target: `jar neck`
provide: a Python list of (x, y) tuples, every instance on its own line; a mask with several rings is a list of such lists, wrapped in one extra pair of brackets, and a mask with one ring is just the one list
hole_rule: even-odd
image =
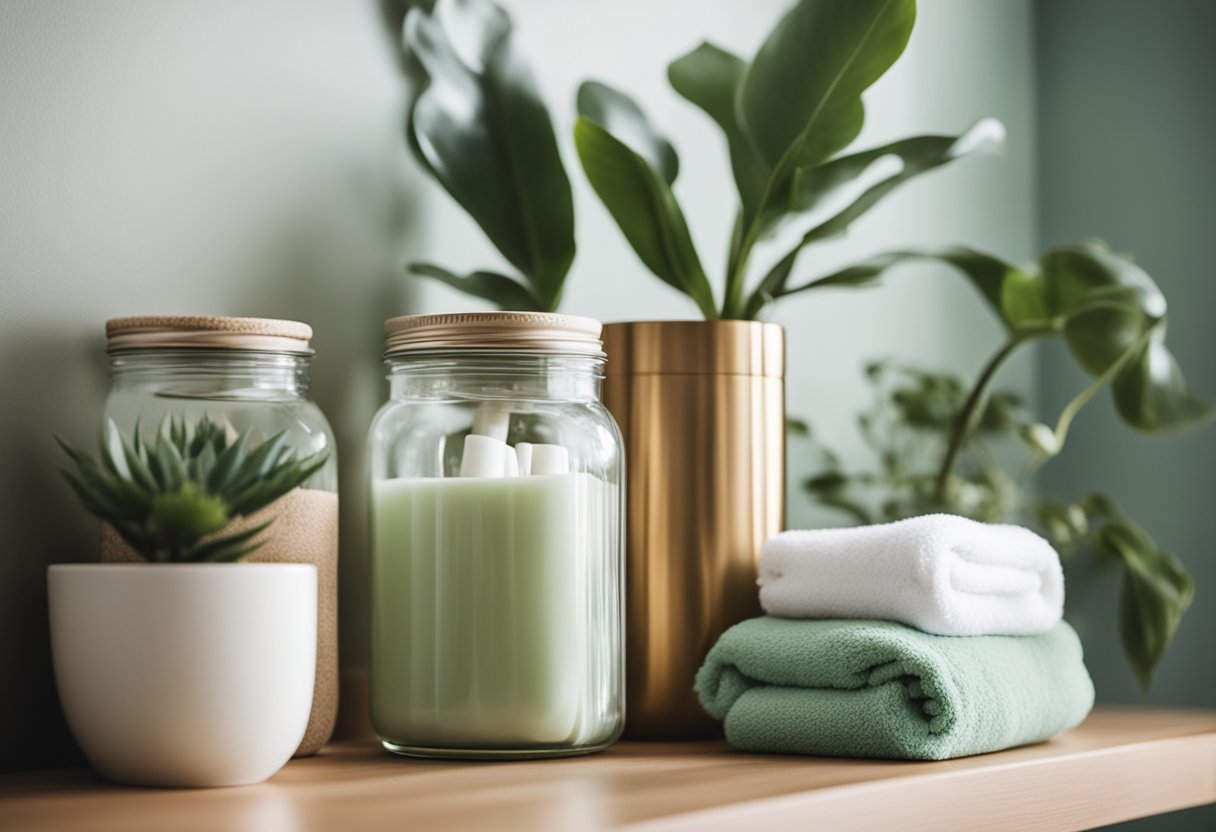
[(596, 401), (600, 400), (604, 361), (602, 356), (549, 353), (511, 353), (467, 350), (442, 352), (415, 352), (390, 355), (385, 359), (391, 398), (416, 400), (487, 399), (519, 400)]
[(240, 398), (294, 398), (306, 396), (308, 391), (310, 356), (281, 353), (210, 349), (121, 350), (110, 354), (114, 390), (156, 393), (163, 391), (178, 395), (218, 396)]

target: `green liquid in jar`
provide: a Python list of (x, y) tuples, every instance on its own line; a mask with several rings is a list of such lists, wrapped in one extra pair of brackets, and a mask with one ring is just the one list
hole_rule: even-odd
[(587, 473), (514, 478), (389, 479), (372, 483), (373, 614), (371, 688), (372, 717), (381, 739), (405, 747), (511, 749), (578, 746), (603, 740), (603, 725), (612, 721), (610, 652), (596, 646), (596, 621), (613, 621), (606, 599), (596, 593), (593, 573), (609, 561), (610, 488)]

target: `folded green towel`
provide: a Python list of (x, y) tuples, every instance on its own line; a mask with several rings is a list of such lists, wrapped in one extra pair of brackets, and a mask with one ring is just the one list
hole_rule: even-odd
[(937, 760), (988, 752), (1043, 740), (1079, 724), (1092, 707), (1094, 693), (1076, 633), (1063, 621), (1041, 636), (935, 636), (892, 622), (861, 620), (799, 620), (763, 617), (742, 622), (726, 632), (712, 649), (696, 678), (696, 691), (708, 714), (724, 720), (727, 740), (739, 750), (833, 756)]

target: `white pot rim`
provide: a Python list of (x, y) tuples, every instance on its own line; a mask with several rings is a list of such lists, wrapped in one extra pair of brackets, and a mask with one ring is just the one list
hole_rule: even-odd
[(220, 570), (239, 569), (251, 571), (283, 571), (316, 572), (316, 566), (312, 564), (290, 563), (250, 563), (246, 562), (228, 563), (167, 563), (126, 562), (122, 563), (100, 563), (54, 564), (47, 567), (49, 573), (94, 572), (109, 572), (113, 571), (132, 572), (159, 572), (163, 570), (209, 572)]

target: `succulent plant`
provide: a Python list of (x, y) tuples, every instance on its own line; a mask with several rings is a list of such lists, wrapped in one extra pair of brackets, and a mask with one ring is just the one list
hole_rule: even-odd
[(220, 535), (233, 519), (250, 515), (310, 479), (329, 459), (329, 450), (301, 457), (287, 445), (284, 431), (252, 447), (250, 430), (237, 434), (205, 416), (191, 427), (181, 418), (167, 418), (151, 441), (143, 440), (137, 423), (128, 440), (110, 420), (102, 435), (97, 458), (80, 452), (56, 438), (74, 465), (62, 473), (84, 507), (112, 528), (147, 562), (232, 562), (245, 558), (265, 542), (258, 537), (274, 519), (235, 533)]

